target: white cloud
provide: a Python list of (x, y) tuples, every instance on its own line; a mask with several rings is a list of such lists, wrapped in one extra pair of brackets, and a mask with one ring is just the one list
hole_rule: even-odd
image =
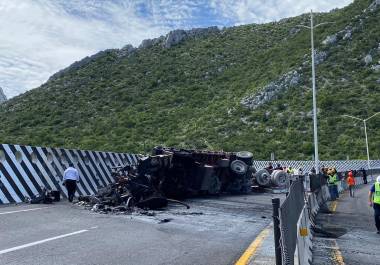
[[(4, 89), (6, 96), (11, 97), (38, 86), (45, 81), (55, 72), (86, 56), (93, 54), (102, 49), (122, 47), (129, 42), (136, 46), (142, 39), (159, 36), (169, 29), (161, 25), (157, 26), (148, 21), (136, 16), (132, 7), (127, 5), (122, 6), (109, 2), (100, 7), (92, 6), (83, 1), (75, 1), (77, 9), (71, 10), (63, 5), (64, 1), (53, 1), (3, 0), (0, 4), (0, 36), (2, 36), (0, 46), (0, 84)], [(102, 12), (98, 15), (106, 14), (110, 17), (96, 17), (97, 12)], [(82, 10), (82, 14), (75, 13)]]
[(343, 7), (353, 2), (353, 0), (320, 0), (318, 1), (312, 0), (237, 0), (211, 0), (211, 6), (218, 11), (220, 11), (220, 14), (227, 19), (231, 19), (235, 21), (235, 24), (262, 23), (278, 20), (287, 17), (296, 16), (308, 12), (312, 9), (317, 12), (325, 12), (335, 8)]
[(57, 71), (84, 57), (108, 48), (119, 48), (129, 43), (137, 46), (143, 39), (157, 37), (175, 28), (186, 28), (212, 26), (212, 25), (227, 26), (239, 24), (267, 22), (307, 12), (312, 8), (318, 11), (325, 11), (349, 4), (352, 0), (322, 0), (318, 1), (301, 0), (191, 0), (65, 0), (0, 0), (0, 85), (9, 98), (40, 85)]

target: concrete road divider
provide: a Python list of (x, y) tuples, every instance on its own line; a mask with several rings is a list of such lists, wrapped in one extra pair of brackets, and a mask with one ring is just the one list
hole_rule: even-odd
[(103, 187), (111, 183), (111, 167), (126, 165), (137, 164), (136, 155), (124, 153), (104, 152), (80, 150), (57, 148), (39, 147), (18, 145), (0, 144), (0, 204), (17, 203), (23, 202), (41, 192), (43, 188), (60, 191), (63, 196), (67, 197), (66, 190), (62, 184), (63, 173), (70, 162), (78, 169), (81, 177), (78, 186), (77, 195), (90, 195), (95, 193), (99, 187)]

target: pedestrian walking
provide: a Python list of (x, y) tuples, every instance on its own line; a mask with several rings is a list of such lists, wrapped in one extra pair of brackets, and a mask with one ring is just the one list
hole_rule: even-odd
[(378, 176), (376, 181), (374, 185), (372, 186), (370, 191), (369, 194), (369, 205), (374, 208), (374, 213), (375, 223), (377, 230), (377, 234), (380, 234), (380, 176)]
[(74, 168), (73, 164), (69, 164), (69, 167), (64, 171), (63, 178), (64, 184), (66, 187), (68, 195), (68, 198), (69, 202), (72, 202), (74, 198), (76, 190), (77, 182), (79, 182), (79, 174), (78, 170)]
[(367, 184), (368, 183), (367, 178), (367, 174), (365, 169), (363, 167), (362, 169), (361, 172), (362, 170), (362, 175), (364, 184)]
[(356, 184), (354, 176), (353, 178), (353, 173), (350, 171), (349, 171), (347, 180), (348, 188), (349, 186), (350, 197), (354, 197), (354, 192), (355, 186)]

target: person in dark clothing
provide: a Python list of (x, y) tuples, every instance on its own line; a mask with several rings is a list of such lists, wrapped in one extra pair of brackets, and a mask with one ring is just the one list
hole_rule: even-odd
[(65, 171), (63, 177), (64, 184), (66, 187), (68, 195), (68, 198), (69, 202), (72, 202), (76, 191), (77, 182), (79, 182), (79, 175), (78, 171), (74, 168), (72, 164), (70, 164), (68, 168)]
[(277, 164), (275, 169), (273, 170), (283, 170), (282, 166), (279, 164)]
[(374, 208), (374, 213), (375, 223), (377, 230), (377, 234), (380, 234), (380, 176), (378, 176), (376, 181), (374, 185), (372, 186), (370, 191), (369, 194), (369, 205)]
[(367, 174), (365, 169), (363, 167), (361, 171), (362, 171), (362, 176), (364, 184), (367, 184), (368, 183), (367, 178)]
[(273, 171), (273, 166), (271, 162), (270, 161), (268, 165), (265, 169), (271, 174)]

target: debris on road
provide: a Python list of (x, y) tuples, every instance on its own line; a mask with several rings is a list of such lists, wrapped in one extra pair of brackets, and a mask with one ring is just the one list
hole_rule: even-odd
[(172, 218), (167, 218), (163, 219), (158, 222), (159, 224), (166, 223), (167, 223), (173, 220)]
[(152, 156), (139, 156), (137, 166), (128, 166), (116, 167), (111, 170), (114, 182), (105, 187), (98, 190), (97, 194), (88, 196), (80, 196), (77, 205), (83, 205), (95, 212), (109, 213), (120, 212), (130, 213), (135, 208), (154, 210), (164, 208), (170, 203), (180, 204), (190, 208), (187, 204), (178, 200), (201, 195), (217, 195), (224, 193), (240, 194), (250, 192), (253, 175), (256, 171), (253, 165), (253, 155), (249, 152), (220, 152), (154, 147)]
[(32, 204), (51, 204), (54, 202), (60, 201), (60, 192), (58, 191), (52, 191), (45, 188), (42, 188), (40, 193), (39, 194), (34, 196), (31, 198), (27, 198), (27, 202), (29, 202)]
[(257, 172), (254, 175), (253, 181), (259, 186), (265, 188), (274, 187), (278, 188), (282, 188), (286, 186), (289, 182), (290, 178), (288, 174), (285, 171), (281, 170), (275, 170), (271, 173), (266, 169), (262, 169)]

